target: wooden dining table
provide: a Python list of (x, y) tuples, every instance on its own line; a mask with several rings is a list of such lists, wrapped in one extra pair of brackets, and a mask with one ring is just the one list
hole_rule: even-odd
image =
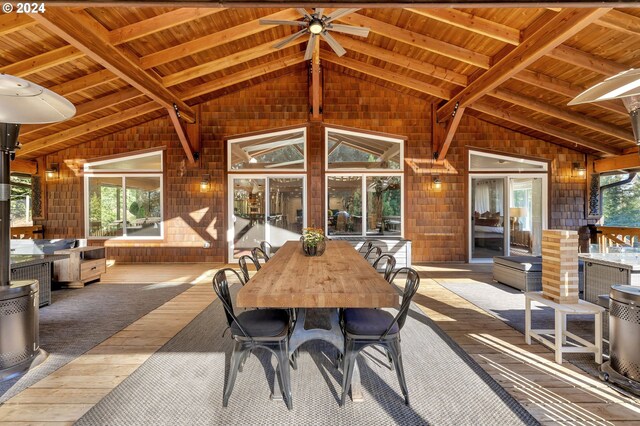
[[(379, 308), (399, 306), (399, 295), (396, 289), (388, 283), (352, 245), (345, 241), (327, 241), (325, 253), (320, 256), (305, 256), (300, 241), (288, 241), (261, 268), (237, 294), (236, 305), (241, 308), (296, 308), (297, 318), (289, 340), (289, 351), (291, 355), (304, 343), (311, 340), (321, 340), (331, 343), (340, 353), (344, 355), (344, 339), (339, 323), (338, 308)], [(329, 328), (304, 328), (308, 311), (315, 312), (320, 310), (326, 317)], [(358, 372), (354, 371), (354, 384), (352, 394), (354, 400), (361, 400)], [(280, 394), (274, 391), (274, 395)]]

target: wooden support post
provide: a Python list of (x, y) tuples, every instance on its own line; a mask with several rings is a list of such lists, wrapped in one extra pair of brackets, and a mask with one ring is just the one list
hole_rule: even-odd
[(437, 105), (432, 104), (432, 144), (433, 156), (436, 161), (440, 162), (444, 161), (458, 126), (464, 113), (465, 108), (460, 108), (455, 110), (455, 115), (446, 123), (446, 127), (442, 124), (437, 122)]
[(320, 58), (320, 43), (316, 43), (315, 46), (311, 63), (311, 97), (312, 101), (311, 116), (311, 121), (322, 121), (322, 88)]
[(190, 164), (194, 165), (196, 160), (195, 158), (193, 149), (188, 136), (183, 127), (177, 112), (174, 108), (167, 108), (167, 111), (176, 131), (187, 158)]

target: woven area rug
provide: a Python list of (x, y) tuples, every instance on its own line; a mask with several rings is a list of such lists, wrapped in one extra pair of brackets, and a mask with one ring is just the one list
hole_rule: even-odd
[(40, 309), (40, 346), (50, 354), (45, 362), (21, 377), (0, 383), (0, 402), (3, 402), (50, 374), (143, 316), (189, 288), (190, 284), (122, 284), (112, 285), (95, 283), (80, 289), (63, 289), (52, 292), (52, 304)]
[[(524, 334), (525, 328), (525, 298), (523, 292), (499, 283), (465, 282), (463, 283), (442, 283), (441, 285), (451, 291), (501, 320), (510, 326)], [(594, 320), (593, 315), (570, 315), (567, 324), (567, 329), (577, 335), (593, 343), (594, 335)], [(553, 329), (555, 321), (554, 309), (535, 302), (532, 305), (532, 327), (539, 329)], [(599, 365), (595, 363), (593, 354), (570, 353), (562, 355), (564, 358), (584, 371), (595, 377), (598, 377)], [(605, 354), (608, 349), (605, 344)]]
[(222, 394), (232, 346), (230, 335), (222, 336), (227, 324), (220, 301), (214, 301), (206, 310), (79, 420), (77, 425), (143, 425), (262, 424), (391, 424), (497, 425), (537, 424), (535, 419), (454, 342), (414, 306), (402, 332), (402, 349), (411, 403), (410, 408), (404, 405), (396, 375), (388, 366), (385, 355), (375, 348), (368, 348), (359, 360), (365, 402), (355, 403), (348, 399), (346, 407), (339, 407), (342, 373), (332, 364), (337, 352), (333, 347), (320, 341), (309, 342), (301, 347), (297, 370), (291, 370), (294, 409), (289, 412), (283, 401), (272, 401), (268, 398), (273, 387), (275, 361), (266, 350), (257, 350), (250, 356), (238, 378), (227, 409), (222, 407)]

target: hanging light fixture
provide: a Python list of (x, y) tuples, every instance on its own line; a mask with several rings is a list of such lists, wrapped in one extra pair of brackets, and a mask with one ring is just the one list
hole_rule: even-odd
[(634, 137), (636, 144), (640, 146), (640, 69), (631, 69), (613, 76), (586, 90), (574, 98), (568, 105), (576, 105), (586, 103), (597, 102), (615, 99), (621, 99), (630, 116)]

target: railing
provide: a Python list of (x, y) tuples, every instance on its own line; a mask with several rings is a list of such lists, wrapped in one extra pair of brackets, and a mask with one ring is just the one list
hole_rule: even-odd
[(636, 247), (640, 246), (640, 228), (630, 227), (597, 226), (598, 236), (598, 241), (601, 248), (613, 246)]

